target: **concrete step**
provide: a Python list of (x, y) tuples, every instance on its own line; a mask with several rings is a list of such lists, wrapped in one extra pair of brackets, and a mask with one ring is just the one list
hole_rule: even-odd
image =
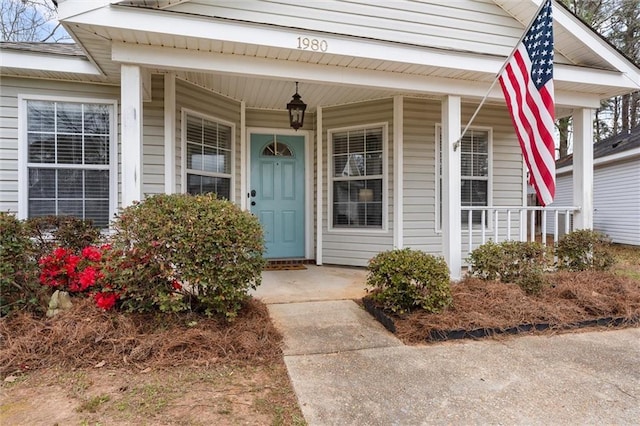
[(364, 349), (402, 346), (401, 342), (352, 300), (340, 300), (336, 301), (326, 301), (282, 304), (268, 304), (269, 313), (277, 328), (284, 334), (284, 346), (283, 351), (285, 356), (296, 355), (327, 354)]

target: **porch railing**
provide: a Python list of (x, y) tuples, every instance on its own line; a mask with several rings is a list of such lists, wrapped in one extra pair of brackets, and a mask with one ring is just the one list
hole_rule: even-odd
[(580, 209), (576, 207), (528, 207), (518, 206), (512, 207), (498, 206), (484, 207), (462, 207), (463, 223), (462, 229), (463, 247), (466, 242), (468, 252), (490, 240), (497, 242), (507, 240), (530, 241), (540, 240), (545, 245), (550, 243), (549, 239), (553, 236), (553, 244), (557, 242), (562, 233), (567, 233), (573, 231), (573, 215)]

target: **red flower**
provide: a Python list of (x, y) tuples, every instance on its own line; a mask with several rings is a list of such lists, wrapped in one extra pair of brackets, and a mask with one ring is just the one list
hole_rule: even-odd
[(82, 251), (82, 257), (93, 262), (98, 262), (102, 259), (102, 254), (99, 248), (92, 246), (87, 246), (89, 247), (85, 247)]
[(57, 260), (61, 260), (65, 258), (63, 257), (66, 257), (68, 253), (68, 251), (62, 247), (57, 247), (53, 252), (53, 258), (54, 256)]
[(182, 289), (182, 285), (176, 280), (173, 280), (172, 283), (172, 287), (176, 290), (180, 290)]
[(101, 273), (93, 267), (89, 266), (79, 273), (77, 283), (72, 283), (71, 288), (73, 285), (72, 291), (83, 291), (95, 284), (96, 280), (102, 277)]
[(108, 310), (112, 308), (115, 304), (119, 297), (119, 295), (111, 292), (107, 293), (103, 292), (98, 293), (94, 294), (94, 298), (96, 305), (100, 308), (104, 310)]

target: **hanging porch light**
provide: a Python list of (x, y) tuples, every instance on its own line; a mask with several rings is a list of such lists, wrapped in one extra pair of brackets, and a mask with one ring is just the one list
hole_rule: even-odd
[(301, 99), (301, 97), (298, 93), (298, 82), (296, 82), (296, 91), (291, 100), (287, 105), (287, 109), (289, 113), (289, 117), (290, 125), (293, 129), (297, 130), (303, 126), (304, 120), (305, 111), (307, 106)]

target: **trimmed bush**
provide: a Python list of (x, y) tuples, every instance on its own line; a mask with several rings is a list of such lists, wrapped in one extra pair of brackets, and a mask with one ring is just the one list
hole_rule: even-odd
[(570, 271), (598, 270), (603, 271), (610, 269), (615, 262), (615, 259), (610, 249), (611, 241), (604, 234), (591, 230), (577, 230), (565, 235), (558, 241), (556, 253), (558, 260), (558, 268)]
[(532, 268), (522, 274), (522, 275), (515, 279), (515, 284), (519, 286), (525, 293), (530, 294), (539, 294), (544, 288), (549, 286), (549, 283), (540, 269), (536, 268)]
[(173, 311), (188, 308), (203, 312), (208, 315), (221, 315), (230, 320), (234, 318), (248, 297), (248, 291), (261, 283), (261, 272), (264, 265), (263, 252), (264, 248), (262, 228), (257, 218), (228, 201), (218, 199), (212, 194), (192, 196), (185, 194), (156, 195), (123, 210), (114, 224), (113, 249), (122, 253), (121, 265), (111, 271), (114, 280), (122, 283), (122, 303), (130, 310), (142, 311), (159, 308)]
[(545, 247), (541, 243), (535, 242), (505, 241), (498, 244), (490, 241), (472, 251), (469, 256), (469, 262), (472, 269), (472, 275), (485, 280), (494, 280), (498, 279), (503, 282), (517, 284), (526, 292), (530, 294), (539, 293), (546, 284), (543, 274), (547, 264)]
[(510, 283), (514, 283), (524, 274), (530, 271), (535, 270), (543, 271), (546, 265), (545, 248), (541, 243), (535, 242), (505, 241), (497, 244), (491, 240), (472, 251), (469, 255), (469, 262), (472, 269), (472, 275), (485, 280), (492, 280), (499, 279), (503, 282)]
[(367, 281), (367, 291), (371, 290), (371, 298), (378, 303), (385, 309), (395, 313), (402, 314), (415, 309), (423, 309), (428, 312), (438, 312), (451, 304), (450, 277), (448, 267), (444, 259), (427, 254), (423, 252), (409, 249), (398, 249), (380, 253), (369, 261)]
[(12, 311), (25, 308), (36, 309), (41, 306), (41, 301), (45, 296), (45, 292), (37, 282), (37, 265), (34, 255), (34, 247), (24, 223), (16, 218), (13, 214), (0, 212), (0, 315), (6, 315)]

